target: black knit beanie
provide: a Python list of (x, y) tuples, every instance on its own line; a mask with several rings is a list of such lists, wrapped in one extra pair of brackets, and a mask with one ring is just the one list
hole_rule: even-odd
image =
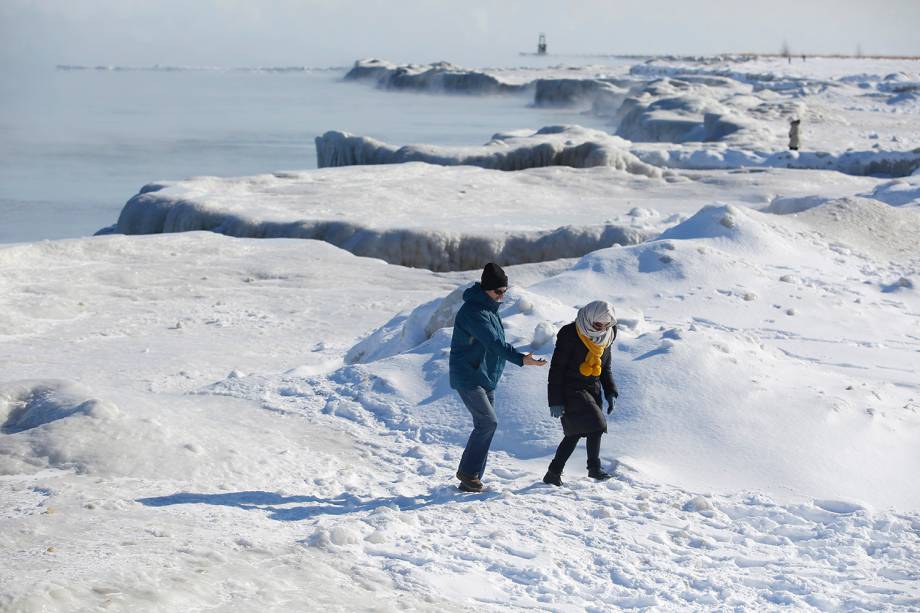
[(508, 277), (500, 266), (494, 263), (488, 263), (483, 269), (480, 286), (485, 290), (494, 290), (498, 288), (508, 286)]

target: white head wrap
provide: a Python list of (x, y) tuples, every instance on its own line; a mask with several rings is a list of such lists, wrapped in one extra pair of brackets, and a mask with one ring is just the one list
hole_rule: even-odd
[[(613, 339), (614, 326), (617, 322), (613, 305), (605, 301), (598, 300), (591, 302), (579, 309), (575, 322), (579, 332), (588, 338), (596, 345), (607, 346)], [(593, 323), (600, 323), (611, 324), (608, 328), (602, 331), (593, 329)]]

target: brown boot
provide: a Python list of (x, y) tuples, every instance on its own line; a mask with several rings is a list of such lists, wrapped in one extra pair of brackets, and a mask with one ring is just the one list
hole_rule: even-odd
[(456, 477), (461, 481), (460, 488), (461, 490), (471, 492), (480, 492), (483, 488), (483, 484), (479, 478), (475, 475), (469, 475), (457, 470)]

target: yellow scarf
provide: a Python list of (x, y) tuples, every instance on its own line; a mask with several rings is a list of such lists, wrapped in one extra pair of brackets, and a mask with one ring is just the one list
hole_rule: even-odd
[(609, 344), (601, 345), (595, 344), (576, 327), (576, 332), (588, 351), (584, 362), (580, 365), (579, 370), (582, 375), (586, 377), (591, 376), (600, 376), (601, 372), (601, 359), (604, 351)]

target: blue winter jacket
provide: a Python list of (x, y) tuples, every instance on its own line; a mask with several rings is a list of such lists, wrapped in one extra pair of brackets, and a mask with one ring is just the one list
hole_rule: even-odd
[(506, 342), (502, 322), (498, 313), (499, 303), (491, 299), (477, 282), (463, 293), (464, 303), (457, 314), (454, 325), (449, 362), (450, 386), (455, 389), (471, 389), (478, 386), (490, 391), (495, 389), (501, 377), (506, 360), (523, 367), (523, 355)]

